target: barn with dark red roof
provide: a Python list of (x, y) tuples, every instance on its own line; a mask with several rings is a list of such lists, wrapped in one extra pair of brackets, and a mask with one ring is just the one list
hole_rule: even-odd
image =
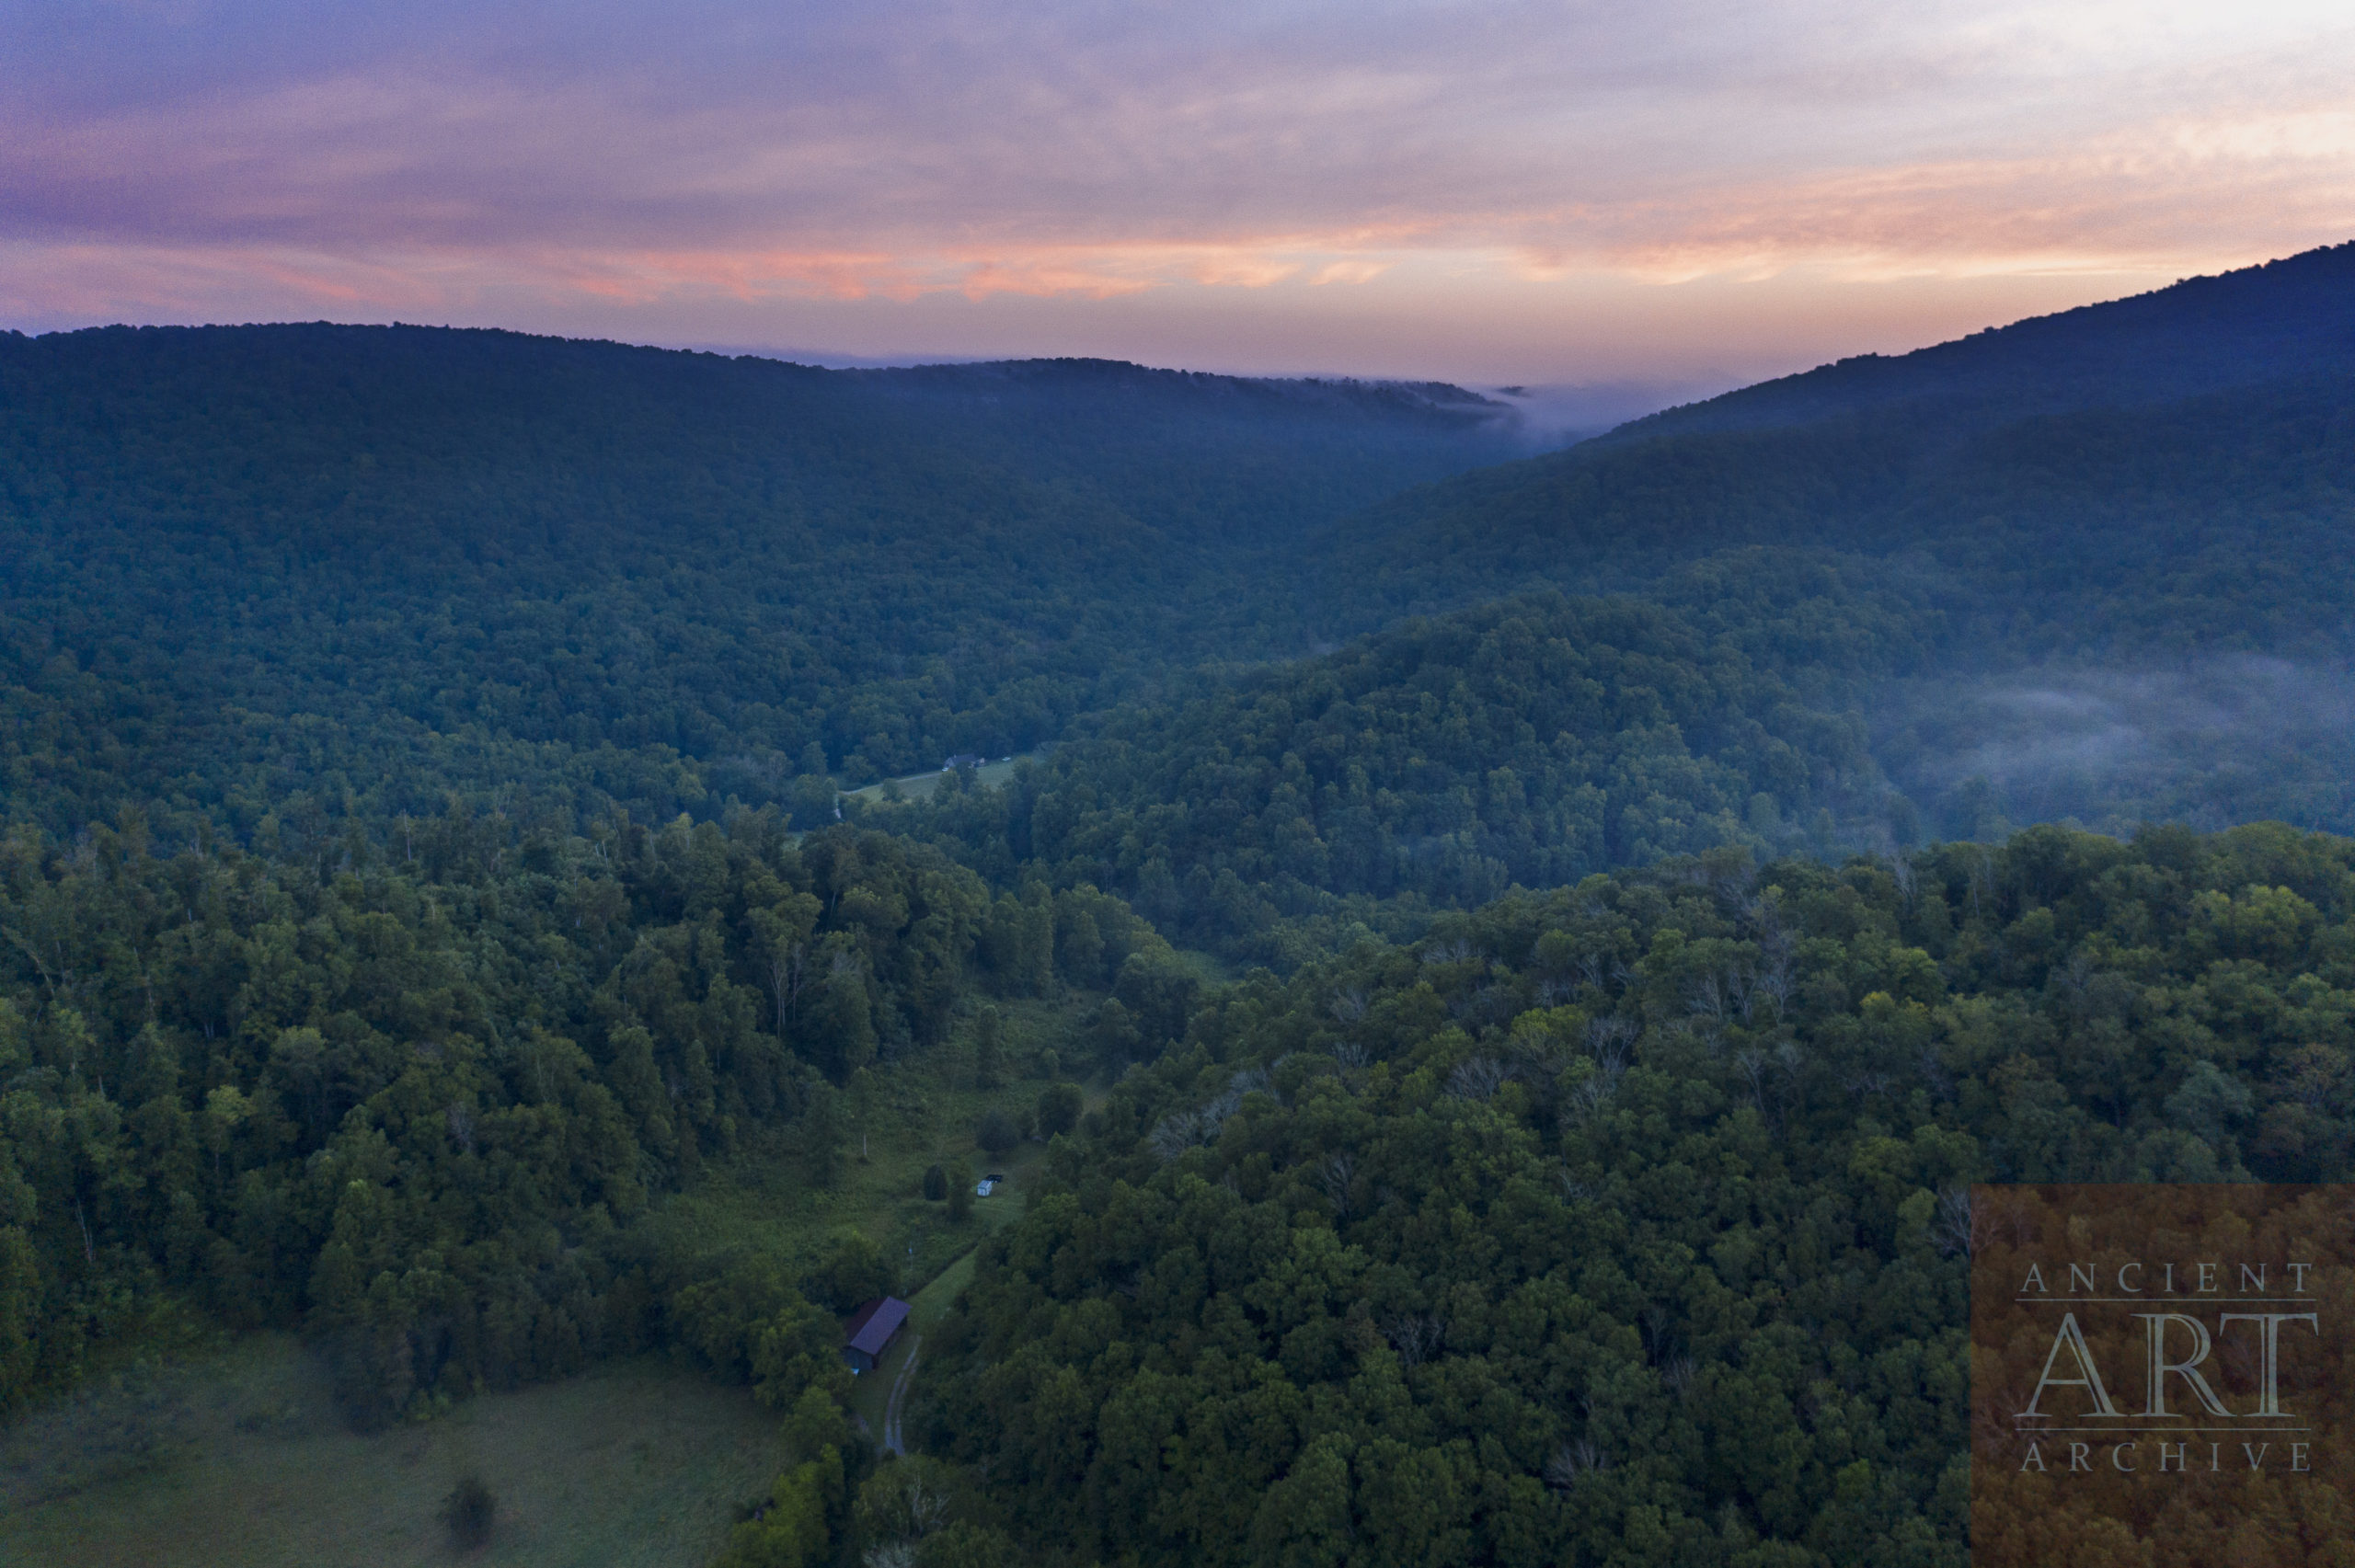
[(856, 1374), (872, 1370), (905, 1322), (912, 1310), (908, 1302), (888, 1296), (864, 1303), (845, 1321), (844, 1359)]

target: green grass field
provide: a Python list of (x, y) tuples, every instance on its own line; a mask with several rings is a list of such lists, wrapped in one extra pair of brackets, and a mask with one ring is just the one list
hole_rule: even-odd
[(1004, 1173), (1008, 1181), (989, 1197), (976, 1199), (972, 1224), (966, 1228), (966, 1248), (909, 1299), (912, 1312), (907, 1324), (874, 1371), (856, 1378), (849, 1407), (878, 1442), (883, 1440), (888, 1397), (925, 1334), (944, 1318), (955, 1298), (974, 1276), (975, 1262), (972, 1248), (987, 1233), (1017, 1220), (1027, 1207), (1028, 1192), (1045, 1155), (1042, 1147), (1033, 1144), (990, 1163), (987, 1169)]
[(962, 1036), (918, 1059), (870, 1068), (844, 1095), (850, 1137), (838, 1181), (829, 1189), (810, 1186), (798, 1156), (788, 1148), (739, 1157), (686, 1192), (666, 1199), (647, 1222), (657, 1243), (675, 1255), (700, 1256), (743, 1251), (769, 1251), (800, 1268), (814, 1264), (846, 1232), (856, 1231), (875, 1242), (893, 1263), (901, 1293), (918, 1290), (973, 1244), (986, 1226), (1008, 1221), (1019, 1213), (1019, 1197), (976, 1200), (972, 1220), (960, 1227), (950, 1222), (947, 1204), (924, 1200), (920, 1185), (927, 1165), (965, 1161), (976, 1173), (996, 1169), (1014, 1175), (1044, 1154), (1042, 1147), (1029, 1143), (1003, 1157), (980, 1150), (974, 1134), (983, 1114), (994, 1106), (1027, 1115), (1048, 1081), (1038, 1072), (1042, 1059), (1059, 1061), (1074, 1053), (1076, 1024), (1069, 1008), (1040, 1001), (1000, 1002), (1006, 1068), (1004, 1082), (993, 1090), (974, 1087), (969, 1046)]
[(784, 1461), (775, 1417), (749, 1397), (657, 1357), (613, 1363), (581, 1377), (521, 1392), (480, 1395), (437, 1421), (362, 1436), (338, 1419), (317, 1365), (287, 1336), (260, 1335), (179, 1371), (146, 1461), (128, 1469), (100, 1461), (81, 1471), (54, 1458), (73, 1438), (55, 1419), (17, 1430), (0, 1454), (0, 1562), (56, 1568), (312, 1568), (449, 1563), (461, 1561), (437, 1515), (442, 1500), (466, 1471), (478, 1472), (500, 1502), (491, 1542), (468, 1563), (590, 1568), (703, 1563), (718, 1549), (741, 1505), (763, 1494)]
[[(885, 800), (888, 786), (896, 785), (902, 798), (915, 800), (925, 798), (937, 787), (942, 773), (936, 770), (904, 776), (843, 792), (844, 795), (874, 803)], [(984, 787), (996, 787), (1009, 781), (1020, 762), (1035, 760), (1040, 753), (1033, 752), (984, 763), (976, 770), (975, 782)]]

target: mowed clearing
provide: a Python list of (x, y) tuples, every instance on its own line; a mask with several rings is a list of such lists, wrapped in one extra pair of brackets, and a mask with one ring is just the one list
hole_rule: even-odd
[[(911, 1313), (906, 1324), (874, 1370), (856, 1378), (848, 1407), (881, 1448), (893, 1436), (893, 1392), (905, 1393), (904, 1377), (911, 1356), (919, 1356), (920, 1341), (945, 1318), (957, 1295), (973, 1279), (977, 1264), (975, 1252), (968, 1248), (910, 1299)], [(1004, 1157), (994, 1157), (991, 1168), (1005, 1171), (1008, 1182), (989, 1197), (975, 1200), (976, 1242), (987, 1232), (1015, 1223), (1028, 1208), (1028, 1193), (1043, 1171), (1045, 1150), (1033, 1143)]]
[[(903, 798), (915, 801), (928, 797), (938, 786), (943, 772), (936, 770), (890, 780), (842, 792), (845, 797), (856, 797), (874, 805), (886, 799), (886, 784), (897, 785)], [(1020, 763), (1038, 760), (1044, 753), (1036, 751), (982, 763), (975, 771), (974, 783), (982, 787), (995, 788), (1010, 781)]]
[[(460, 1560), (436, 1514), (461, 1474), (478, 1472), (499, 1501), (493, 1539), (466, 1563), (594, 1568), (703, 1563), (718, 1551), (741, 1505), (763, 1496), (785, 1460), (775, 1418), (748, 1396), (652, 1357), (615, 1363), (557, 1384), (467, 1400), (442, 1419), (362, 1436), (337, 1419), (313, 1361), (285, 1336), (260, 1336), (188, 1373), (156, 1459), (140, 1471), (103, 1478), (49, 1475), (43, 1501), (29, 1501), (26, 1454), (0, 1451), (0, 1562), (63, 1568), (311, 1568), (452, 1563)], [(19, 1445), (44, 1435), (30, 1426), (6, 1435)]]

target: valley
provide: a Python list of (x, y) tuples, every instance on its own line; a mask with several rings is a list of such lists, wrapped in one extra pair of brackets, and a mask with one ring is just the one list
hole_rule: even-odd
[[(1373, 1562), (1959, 1568), (1969, 1555), (1968, 1299), (1977, 1183), (2337, 1183), (2355, 1158), (2355, 750), (2349, 750), (2355, 246), (2339, 246), (1897, 356), (1848, 360), (1538, 452), (1495, 401), (1444, 383), (1212, 376), (1073, 358), (853, 372), (508, 333), (315, 325), (0, 336), (0, 1550), (40, 1562), (710, 1562), (720, 1568)], [(886, 1296), (913, 1310), (878, 1366), (852, 1377), (842, 1321)], [(470, 1466), (500, 1504), (475, 1545), (437, 1514)], [(2284, 1540), (2303, 1528), (2270, 1493), (2248, 1515)]]

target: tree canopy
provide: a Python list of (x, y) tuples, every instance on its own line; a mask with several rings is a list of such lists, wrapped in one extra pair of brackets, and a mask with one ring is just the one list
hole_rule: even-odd
[(1038, 1562), (1962, 1564), (1966, 1560), (1970, 1182), (2345, 1180), (2355, 1029), (2355, 845), (2267, 826), (2210, 837), (2157, 829), (2129, 843), (2055, 829), (1844, 867), (1719, 854), (1509, 898), (1439, 923), (1415, 946), (1371, 944), (1281, 981), (1261, 973), (1197, 1013), (1180, 1047), (1127, 1078), (1055, 1162), (1060, 1186), (991, 1244), (946, 1336), (926, 1419), (936, 1449), (972, 1464)]

